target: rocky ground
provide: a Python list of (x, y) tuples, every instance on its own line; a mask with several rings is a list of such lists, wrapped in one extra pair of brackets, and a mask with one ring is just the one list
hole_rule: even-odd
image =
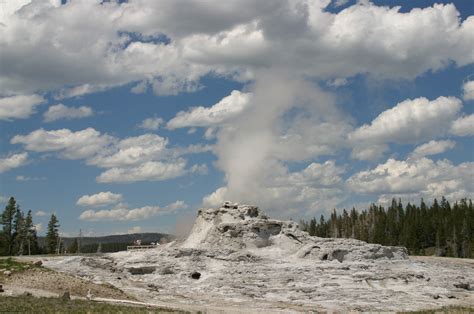
[(219, 209), (199, 209), (197, 220), (190, 235), (184, 242), (175, 242), (149, 250), (114, 253), (98, 257), (71, 257), (44, 259), (44, 265), (50, 268), (100, 283), (107, 283), (144, 302), (187, 310), (250, 312), (348, 311), (404, 311), (439, 308), (445, 306), (461, 306), (474, 307), (474, 264), (472, 260), (460, 260), (437, 258), (408, 258), (405, 248), (382, 246), (349, 239), (327, 239), (312, 237), (298, 229), (296, 223), (269, 219), (261, 210), (253, 206), (240, 206), (227, 203)]

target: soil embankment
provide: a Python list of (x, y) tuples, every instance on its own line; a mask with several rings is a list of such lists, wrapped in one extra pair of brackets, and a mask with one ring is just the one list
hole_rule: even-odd
[[(9, 269), (5, 269), (0, 276), (0, 282), (3, 286), (4, 290), (3, 295), (20, 295), (26, 293), (38, 296), (45, 296), (49, 297), (56, 296), (61, 296), (67, 292), (73, 297), (80, 298), (86, 298), (88, 294), (94, 297), (132, 300), (134, 299), (126, 295), (123, 291), (108, 284), (98, 284), (88, 280), (77, 277), (73, 275), (55, 271), (39, 266), (41, 258), (33, 257), (20, 257), (13, 258)], [(52, 257), (55, 259), (60, 259), (64, 257)]]

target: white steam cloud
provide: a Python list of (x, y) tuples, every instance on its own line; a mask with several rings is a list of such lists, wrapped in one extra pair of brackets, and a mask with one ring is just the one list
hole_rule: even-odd
[[(204, 203), (214, 205), (226, 199), (253, 203), (276, 210), (313, 203), (303, 196), (308, 187), (281, 186), (282, 177), (292, 175), (287, 166), (288, 162), (297, 161), (308, 161), (317, 157), (334, 153), (338, 148), (344, 145), (344, 136), (351, 127), (339, 112), (331, 95), (322, 91), (318, 87), (298, 76), (289, 75), (277, 69), (257, 71), (255, 83), (252, 89), (253, 97), (251, 106), (233, 121), (232, 125), (220, 129), (215, 150), (218, 157), (217, 166), (225, 172), (226, 186), (203, 198)], [(322, 189), (312, 190), (313, 195), (321, 197)], [(320, 186), (319, 182), (311, 182), (316, 186)]]

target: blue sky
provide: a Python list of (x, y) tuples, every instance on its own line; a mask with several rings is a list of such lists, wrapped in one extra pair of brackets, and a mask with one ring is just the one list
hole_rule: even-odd
[(452, 201), (473, 195), (474, 75), (474, 8), (470, 1), (442, 1), (435, 5), (428, 1), (266, 1), (190, 2), (190, 12), (181, 12), (174, 1), (109, 3), (74, 1), (65, 2), (25, 0), (6, 4), (0, 30), (0, 195), (3, 203), (13, 195), (22, 207), (35, 213), (34, 220), (45, 227), (51, 213), (57, 213), (63, 234), (74, 235), (80, 230), (91, 235), (145, 231), (175, 232), (176, 225), (186, 224), (200, 206), (215, 206), (225, 200), (258, 204), (274, 217), (298, 219), (327, 212), (333, 208), (363, 208), (371, 202), (385, 203), (393, 197), (412, 202), (444, 195)]

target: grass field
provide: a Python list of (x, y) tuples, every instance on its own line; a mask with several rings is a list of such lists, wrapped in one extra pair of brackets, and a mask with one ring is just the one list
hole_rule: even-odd
[(6, 296), (0, 296), (0, 313), (131, 313), (135, 314), (156, 313), (187, 313), (161, 308), (137, 306), (119, 305), (80, 300), (64, 300), (61, 298), (38, 298), (31, 296), (12, 297)]

